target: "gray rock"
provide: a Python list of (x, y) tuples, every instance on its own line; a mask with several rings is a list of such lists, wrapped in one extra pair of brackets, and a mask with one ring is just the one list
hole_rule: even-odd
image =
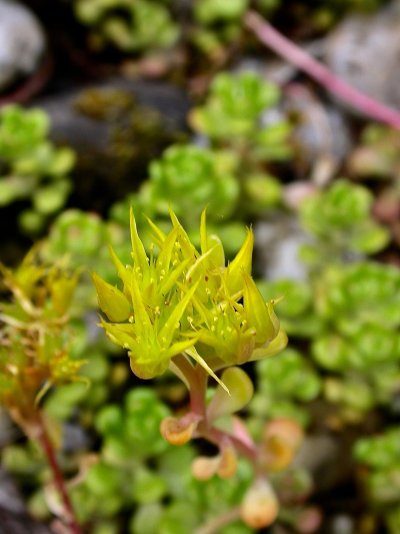
[(29, 11), (27, 7), (12, 0), (0, 0), (0, 91), (5, 89), (20, 76), (27, 76), (33, 73), (38, 65), (45, 51), (46, 45), (46, 41), (43, 30), (35, 16)]
[(259, 263), (262, 268), (264, 277), (269, 280), (275, 280), (285, 278), (295, 280), (305, 280), (307, 277), (307, 270), (303, 263), (298, 259), (299, 248), (311, 238), (307, 235), (300, 227), (296, 218), (290, 215), (282, 214), (277, 214), (275, 218), (258, 222), (255, 226), (255, 246)]
[(332, 31), (325, 42), (325, 60), (329, 68), (341, 79), (370, 96), (390, 106), (400, 109), (400, 0), (395, 0), (379, 13), (370, 15), (353, 15), (348, 17)]
[(292, 138), (298, 150), (298, 162), (303, 169), (299, 168), (300, 173), (308, 174), (315, 184), (323, 186), (331, 180), (352, 148), (352, 142), (348, 124), (342, 112), (334, 105), (326, 103), (319, 99), (317, 95), (305, 86), (298, 84), (291, 84), (286, 93), (283, 106), (285, 111), (300, 118), (292, 134)]
[(22, 497), (17, 488), (10, 474), (4, 469), (0, 465), (0, 507), (1, 507), (10, 511), (17, 514), (25, 512), (25, 504)]

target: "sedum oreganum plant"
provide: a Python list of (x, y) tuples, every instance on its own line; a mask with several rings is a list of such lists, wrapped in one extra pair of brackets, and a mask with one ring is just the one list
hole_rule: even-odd
[[(226, 266), (224, 251), (219, 238), (207, 232), (205, 211), (201, 214), (200, 235), (200, 250), (196, 249), (174, 213), (170, 213), (172, 229), (166, 234), (149, 219), (153, 242), (149, 257), (138, 234), (134, 216), (131, 210), (132, 265), (124, 265), (111, 248), (111, 257), (123, 285), (120, 290), (93, 273), (93, 279), (97, 290), (99, 305), (104, 315), (101, 325), (110, 339), (127, 350), (132, 370), (139, 378), (151, 379), (170, 369), (184, 382), (190, 392), (190, 407), (187, 413), (179, 418), (168, 416), (161, 422), (161, 433), (170, 444), (181, 445), (196, 437), (203, 437), (217, 446), (220, 452), (214, 458), (200, 457), (193, 462), (193, 474), (200, 479), (208, 479), (217, 473), (222, 479), (233, 476), (237, 468), (237, 452), (248, 458), (254, 466), (255, 480), (244, 498), (240, 511), (241, 519), (254, 528), (270, 525), (278, 515), (278, 502), (268, 478), (268, 472), (286, 467), (287, 463), (281, 457), (293, 459), (289, 451), (296, 449), (301, 440), (301, 430), (284, 421), (274, 429), (273, 440), (268, 432), (261, 446), (255, 445), (240, 419), (230, 417), (247, 404), (253, 393), (253, 386), (249, 377), (239, 366), (249, 361), (262, 359), (278, 352), (286, 345), (287, 339), (274, 312), (274, 301), (265, 302), (251, 276), (253, 234), (250, 229), (242, 246), (235, 258)], [(219, 383), (208, 402), (207, 385), (210, 375)], [(215, 374), (223, 370), (221, 379)]]

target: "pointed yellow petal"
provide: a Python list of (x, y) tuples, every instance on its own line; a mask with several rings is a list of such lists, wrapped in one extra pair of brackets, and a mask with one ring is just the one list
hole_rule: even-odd
[(196, 338), (192, 338), (185, 341), (181, 341), (173, 344), (168, 350), (163, 353), (163, 357), (170, 359), (177, 355), (182, 353), (194, 346), (194, 345), (198, 340), (197, 336)]
[(201, 214), (200, 231), (200, 239), (201, 249), (202, 255), (206, 253), (208, 249), (207, 237), (206, 218), (206, 209), (204, 209)]
[(148, 265), (148, 258), (146, 253), (142, 242), (139, 237), (137, 230), (137, 227), (132, 207), (130, 210), (130, 226), (132, 249), (132, 254), (136, 267), (140, 267), (140, 268), (143, 273)]
[(221, 240), (215, 234), (207, 235), (206, 220), (206, 210), (204, 209), (201, 215), (200, 233), (200, 237), (201, 249), (202, 255), (206, 254), (209, 250), (213, 250), (211, 256), (213, 266), (224, 267), (225, 265), (225, 255)]
[(161, 247), (162, 243), (163, 244), (166, 237), (165, 233), (148, 217), (146, 217), (146, 219), (152, 231), (157, 245)]
[(114, 250), (110, 245), (109, 248), (109, 252), (112, 260), (117, 271), (118, 277), (120, 278), (124, 285), (124, 289), (129, 288), (130, 282), (130, 274), (129, 272), (120, 260)]
[(101, 309), (107, 316), (110, 321), (115, 322), (122, 322), (128, 319), (131, 312), (131, 307), (129, 302), (123, 293), (118, 289), (105, 281), (95, 273), (93, 273), (92, 277), (97, 293), (99, 305)]
[[(246, 273), (243, 273), (244, 286), (243, 297), (243, 303), (249, 327), (255, 328), (256, 332), (256, 343), (264, 344), (267, 341), (269, 341), (274, 338), (279, 329), (279, 322), (277, 326), (275, 321), (273, 321), (270, 314), (273, 310), (273, 305), (267, 306), (259, 290), (251, 276)], [(277, 320), (275, 313), (273, 317)]]
[(135, 315), (135, 325), (138, 330), (138, 332), (143, 333), (147, 329), (151, 329), (153, 328), (148, 314), (144, 304), (142, 294), (140, 290), (137, 282), (135, 273), (132, 272), (130, 286), (133, 306), (133, 310)]
[(177, 238), (178, 230), (174, 228), (169, 233), (165, 238), (161, 249), (156, 262), (157, 268), (167, 270), (169, 267), (172, 255)]
[(182, 248), (183, 255), (187, 258), (191, 258), (195, 257), (198, 253), (195, 248), (191, 242), (189, 237), (187, 233), (182, 226), (174, 212), (170, 208), (169, 213), (173, 227), (178, 230), (178, 239), (180, 244)]
[(169, 273), (167, 277), (163, 283), (160, 287), (160, 292), (161, 294), (165, 294), (170, 290), (174, 283), (176, 283), (185, 269), (186, 269), (190, 262), (190, 260), (186, 259), (178, 265), (179, 266)]
[(230, 395), (229, 389), (226, 386), (218, 377), (214, 372), (208, 365), (204, 359), (199, 355), (194, 346), (193, 348), (192, 348), (188, 349), (187, 348), (186, 353), (194, 359), (209, 375), (213, 377), (222, 388)]
[(136, 342), (135, 336), (133, 332), (133, 327), (129, 324), (115, 324), (109, 323), (101, 319), (101, 325), (104, 329), (109, 338), (115, 343), (128, 350), (132, 348)]
[(242, 274), (244, 273), (251, 274), (252, 262), (252, 257), (254, 238), (252, 230), (250, 229), (244, 242), (241, 248), (234, 259), (228, 266), (226, 270), (226, 283), (230, 293), (232, 295), (241, 290), (243, 286), (243, 279)]
[(265, 347), (258, 348), (254, 350), (251, 356), (250, 361), (260, 360), (266, 357), (271, 356), (283, 350), (286, 346), (288, 342), (288, 338), (286, 334), (283, 330), (280, 330), (276, 337)]
[(158, 337), (161, 341), (165, 337), (165, 345), (169, 345), (171, 343), (175, 329), (177, 324), (180, 320), (189, 302), (192, 298), (198, 286), (198, 282), (187, 292), (181, 301), (177, 304), (163, 327), (159, 333)]

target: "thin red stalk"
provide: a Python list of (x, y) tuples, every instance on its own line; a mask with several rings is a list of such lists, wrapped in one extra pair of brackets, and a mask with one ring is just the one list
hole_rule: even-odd
[(173, 362), (185, 378), (189, 387), (191, 412), (200, 416), (203, 418), (205, 415), (205, 400), (206, 386), (207, 382), (205, 373), (202, 368), (198, 366), (194, 367), (187, 359), (184, 355), (178, 355), (173, 360)]
[(217, 445), (221, 445), (228, 441), (232, 444), (239, 453), (248, 459), (254, 464), (255, 464), (257, 460), (258, 452), (255, 446), (245, 442), (233, 434), (228, 433), (214, 427), (212, 427), (202, 432), (202, 436), (206, 438)]
[(207, 382), (207, 373), (199, 366), (194, 367), (182, 354), (174, 358), (174, 363), (185, 377), (190, 389), (190, 404), (191, 410), (188, 414), (200, 416), (203, 419), (199, 424), (197, 428), (199, 435), (221, 447), (224, 443), (229, 442), (233, 445), (238, 452), (255, 464), (257, 460), (258, 451), (254, 445), (243, 440), (238, 436), (225, 432), (210, 425), (206, 417), (206, 405), (205, 398)]
[(73, 507), (67, 491), (63, 476), (58, 464), (54, 448), (45, 426), (43, 419), (39, 413), (38, 415), (37, 421), (39, 426), (38, 439), (42, 447), (45, 454), (53, 475), (54, 483), (59, 493), (66, 513), (68, 526), (70, 530), (71, 534), (81, 534), (81, 529), (77, 521)]
[(396, 128), (400, 128), (400, 112), (393, 109), (379, 102), (344, 82), (344, 81), (337, 77), (325, 66), (280, 33), (259, 15), (255, 12), (251, 11), (245, 15), (245, 24), (258, 38), (261, 42), (314, 79), (327, 90), (375, 120), (385, 123)]

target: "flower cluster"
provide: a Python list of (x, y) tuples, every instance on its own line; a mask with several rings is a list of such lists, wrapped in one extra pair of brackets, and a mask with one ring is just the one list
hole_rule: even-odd
[(0, 265), (1, 281), (11, 294), (8, 300), (0, 304), (0, 402), (6, 406), (15, 420), (25, 428), (31, 424), (37, 410), (37, 403), (50, 386), (79, 379), (77, 373), (84, 362), (72, 358), (70, 354), (70, 337), (68, 327), (68, 311), (77, 281), (78, 275), (69, 276), (64, 269), (59, 266), (49, 267), (38, 262), (33, 249), (26, 257), (19, 268), (14, 271)]
[(123, 286), (121, 290), (109, 284), (97, 275), (93, 275), (100, 307), (106, 316), (100, 323), (111, 340), (128, 350), (132, 371), (141, 378), (151, 378), (165, 372), (174, 357), (183, 354), (193, 359), (216, 379), (214, 371), (274, 354), (286, 345), (286, 335), (281, 329), (273, 308), (273, 301), (265, 303), (251, 276), (253, 233), (249, 230), (246, 238), (236, 257), (226, 266), (223, 247), (218, 237), (207, 233), (205, 210), (202, 214), (200, 228), (200, 252), (196, 249), (174, 213), (170, 213), (172, 228), (166, 235), (149, 219), (154, 243), (148, 256), (137, 231), (134, 215), (131, 210), (132, 265), (123, 265), (112, 249), (111, 256)]

